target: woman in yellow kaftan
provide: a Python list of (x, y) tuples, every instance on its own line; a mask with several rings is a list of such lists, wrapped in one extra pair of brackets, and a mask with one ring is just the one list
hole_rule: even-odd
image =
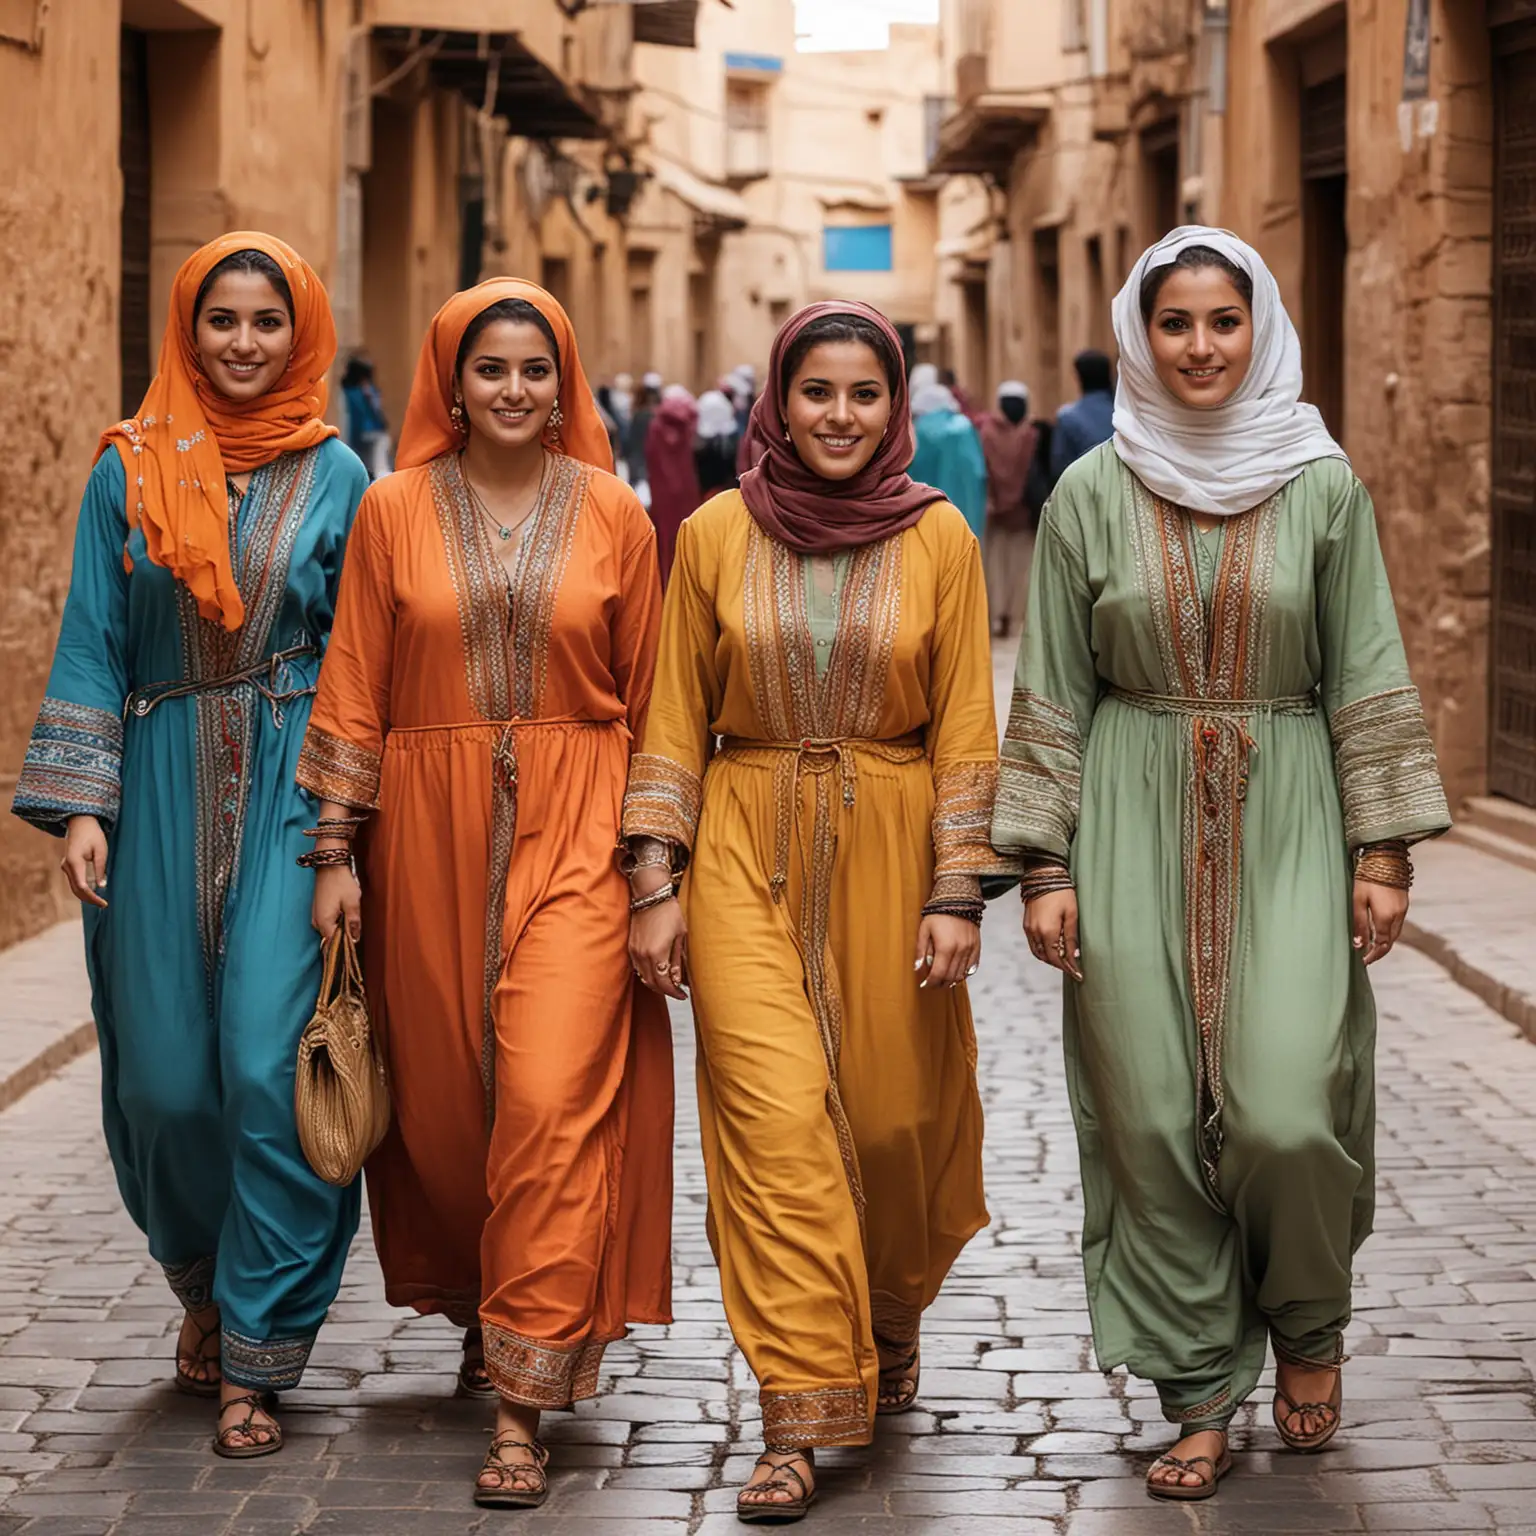
[[(996, 740), (983, 572), (978, 543), (955, 508), (905, 476), (912, 437), (896, 338), (881, 316), (856, 304), (822, 304), (795, 316), (775, 343), (771, 383), (754, 416), (756, 470), (683, 523), (665, 605), (656, 687), (625, 805), (639, 907), (630, 949), (644, 980), (677, 996), (684, 953), (699, 1035), (698, 1085), (713, 1243), (732, 1329), (759, 1381), (767, 1454), (738, 1508), (744, 1519), (792, 1518), (810, 1502), (811, 1447), (868, 1442), (876, 1411), (901, 1411), (916, 1399), (918, 1323), (964, 1244), (985, 1223), (974, 1033), (964, 980), (978, 959), (982, 876), (999, 868), (988, 842)], [(681, 912), (663, 895), (668, 865), (687, 869)], [(835, 479), (840, 454), (851, 441), (864, 449), (865, 466)]]

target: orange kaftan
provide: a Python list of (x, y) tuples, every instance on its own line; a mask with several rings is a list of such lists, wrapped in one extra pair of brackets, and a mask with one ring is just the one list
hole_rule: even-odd
[(375, 1238), (391, 1303), (484, 1326), (487, 1370), (503, 1397), (536, 1407), (558, 1407), (594, 1392), (602, 1349), (631, 1323), (669, 1321), (672, 1085), (669, 1026), (662, 1003), (635, 983), (627, 954), (628, 889), (613, 863), (633, 735), (641, 728), (652, 682), (660, 601), (655, 535), (638, 500), (617, 478), (556, 455), (542, 506), (525, 528), (510, 605), (507, 580), (451, 452), (371, 487), (357, 517), (299, 779), (317, 795), (375, 811), (361, 841), (365, 963), (371, 1004), (387, 1045), (396, 1119), (367, 1171)]

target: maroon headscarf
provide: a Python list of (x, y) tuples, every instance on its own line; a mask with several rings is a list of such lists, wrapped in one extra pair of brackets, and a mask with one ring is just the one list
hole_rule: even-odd
[(658, 552), (663, 588), (667, 582), (674, 559), (678, 528), (702, 501), (694, 455), (698, 408), (686, 389), (665, 392), (649, 426), (645, 448), (651, 499), (649, 513), (658, 535)]
[[(807, 305), (784, 324), (773, 343), (766, 386), (753, 408), (743, 441), (743, 457), (752, 466), (741, 476), (741, 491), (751, 515), (766, 532), (800, 554), (827, 554), (882, 540), (915, 525), (929, 506), (945, 499), (943, 491), (913, 481), (906, 472), (916, 450), (905, 378), (900, 369), (901, 342), (894, 328), (878, 310), (855, 301), (835, 301)], [(797, 337), (812, 321), (835, 315), (854, 316), (874, 323), (885, 335), (898, 364), (890, 420), (881, 443), (868, 464), (849, 480), (825, 480), (806, 467), (787, 435), (784, 360)]]

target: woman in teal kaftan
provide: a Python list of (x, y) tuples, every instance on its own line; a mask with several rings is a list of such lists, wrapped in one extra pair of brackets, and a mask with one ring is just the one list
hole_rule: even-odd
[[(1284, 385), (1271, 387), (1230, 467), (1216, 463), (1217, 446), (1147, 431), (1133, 391), (1161, 387), (1123, 366), (1121, 434), (1068, 469), (1042, 517), (994, 820), (994, 845), (1036, 860), (1067, 861), (1076, 894), (1081, 978), (1065, 981), (1065, 1052), (1085, 1189), (1084, 1264), (1098, 1361), (1154, 1380), (1167, 1417), (1193, 1431), (1223, 1428), (1257, 1383), (1270, 1339), (1281, 1359), (1332, 1369), (1350, 1313), (1351, 1260), (1373, 1218), (1374, 1005), (1361, 953), (1352, 943), (1352, 850), (1432, 836), (1449, 825), (1434, 754), (1405, 659), (1368, 495), (1313, 413), (1285, 426)], [(1266, 325), (1295, 339), (1257, 254), (1217, 231), (1179, 231), (1143, 259), (1115, 310), (1123, 358), (1132, 362), (1142, 277), (1192, 245), (1220, 250), (1254, 277), (1255, 379), (1268, 368)], [(1183, 1498), (1215, 1490), (1214, 1465), (1172, 1479)], [(1316, 1430), (1327, 1414), (1287, 1416), (1281, 1403), (1277, 1422)], [(1243, 480), (1267, 459), (1278, 462), (1267, 485)], [(1205, 453), (1211, 495), (1197, 490)]]
[[(359, 1213), (358, 1188), (331, 1188), (308, 1168), (297, 1141), (293, 1103), (296, 1044), (320, 989), (319, 947), (310, 925), (313, 873), (296, 865), (317, 803), (294, 783), (349, 528), (368, 478), (359, 460), (319, 418), (334, 335), (319, 279), (285, 246), (264, 236), (233, 235), (197, 253), (178, 276), (166, 349), (141, 415), (110, 433), (86, 487), (77, 527), (72, 577), (52, 672), (15, 795), (14, 813), (59, 837), (80, 817), (98, 821), (107, 838), (106, 907), (84, 906), (86, 953), (101, 1051), (105, 1132), (124, 1202), (189, 1315), (219, 1307), (223, 1380), (257, 1392), (296, 1386), (339, 1281)], [(310, 391), (279, 421), (277, 442), (296, 445), (251, 466), (271, 445), (254, 410), (221, 431), (205, 377), (193, 384), (178, 346), (200, 284), (219, 260), (255, 248), (280, 266), (297, 310), (292, 374)], [(223, 541), (202, 567), (164, 565), (159, 518), (167, 519), (183, 549)], [(199, 1355), (178, 1363), (178, 1381), (203, 1395), (218, 1395), (218, 1373), (198, 1373)], [(216, 499), (176, 501), (166, 466), (184, 489), (217, 486)], [(242, 492), (223, 471), (252, 470)], [(276, 1434), (242, 1439), (275, 1450)]]

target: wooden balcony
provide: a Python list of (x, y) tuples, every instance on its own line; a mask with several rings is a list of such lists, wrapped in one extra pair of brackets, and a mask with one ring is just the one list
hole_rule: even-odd
[(929, 169), (935, 173), (988, 175), (999, 179), (1006, 177), (1016, 155), (1034, 143), (1051, 108), (1037, 96), (1018, 93), (993, 92), (980, 94), (951, 114), (940, 126), (937, 147)]

